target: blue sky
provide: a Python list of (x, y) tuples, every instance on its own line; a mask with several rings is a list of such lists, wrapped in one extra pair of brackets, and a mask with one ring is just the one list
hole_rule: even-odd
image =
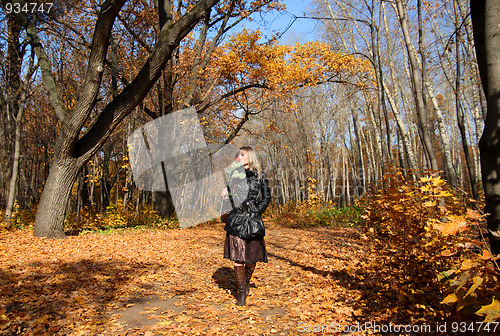
[(318, 39), (315, 29), (317, 25), (317, 21), (312, 19), (296, 19), (294, 22), (294, 17), (299, 17), (308, 16), (307, 14), (311, 6), (310, 0), (281, 0), (287, 7), (286, 12), (280, 13), (275, 12), (267, 13), (261, 17), (255, 17), (255, 21), (251, 23), (247, 23), (243, 26), (250, 29), (255, 29), (260, 28), (264, 35), (270, 35), (277, 31), (281, 32), (288, 28), (282, 39), (282, 43), (306, 42)]

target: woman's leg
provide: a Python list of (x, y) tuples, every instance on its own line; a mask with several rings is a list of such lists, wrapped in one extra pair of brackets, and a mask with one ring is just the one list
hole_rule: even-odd
[(250, 280), (255, 269), (256, 265), (256, 263), (252, 264), (245, 264), (245, 271), (246, 289), (247, 295), (248, 295), (250, 288)]
[(246, 284), (245, 271), (245, 266), (243, 263), (239, 263), (235, 262), (234, 264), (234, 268), (235, 278), (237, 289), (237, 305), (242, 306), (246, 304), (247, 288)]

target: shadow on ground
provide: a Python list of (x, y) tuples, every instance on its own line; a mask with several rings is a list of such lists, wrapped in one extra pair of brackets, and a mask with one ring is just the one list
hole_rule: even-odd
[[(8, 331), (6, 335), (15, 335), (30, 331), (35, 333), (64, 333), (68, 327), (53, 321), (70, 321), (74, 325), (80, 323), (89, 323), (91, 318), (93, 323), (98, 324), (105, 318), (104, 311), (109, 304), (117, 302), (121, 287), (151, 267), (161, 267), (161, 265), (124, 262), (95, 262), (91, 260), (83, 260), (76, 262), (35, 262), (22, 269), (5, 269), (0, 271), (0, 287), (1, 291), (0, 306), (0, 315), (17, 317), (2, 326), (4, 331)], [(85, 312), (84, 321), (78, 312), (79, 305)]]

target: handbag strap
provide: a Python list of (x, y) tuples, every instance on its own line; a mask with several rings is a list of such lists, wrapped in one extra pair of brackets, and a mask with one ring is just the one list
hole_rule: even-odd
[(228, 192), (228, 196), (233, 210), (235, 208), (234, 201), (232, 196), (231, 191), (229, 184), (227, 186)]
[(234, 174), (234, 169), (229, 176), (226, 182), (226, 184), (228, 191), (228, 197), (229, 197), (232, 208), (233, 209), (235, 208), (234, 201), (233, 197), (232, 196), (231, 189), (229, 185), (229, 181), (230, 181), (233, 174)]

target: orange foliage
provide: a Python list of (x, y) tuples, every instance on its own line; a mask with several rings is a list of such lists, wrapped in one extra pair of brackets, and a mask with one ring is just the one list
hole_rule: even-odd
[[(198, 85), (200, 98), (215, 97), (224, 95), (233, 90), (245, 88), (245, 90), (225, 99), (217, 104), (217, 108), (207, 113), (207, 120), (210, 124), (209, 137), (217, 138), (226, 136), (228, 129), (232, 130), (240, 120), (242, 108), (253, 113), (258, 113), (269, 107), (271, 103), (279, 101), (282, 111), (297, 109), (292, 99), (292, 94), (298, 89), (328, 82), (347, 82), (361, 86), (370, 85), (372, 74), (371, 64), (363, 58), (332, 51), (330, 45), (318, 42), (298, 43), (294, 45), (280, 45), (275, 41), (262, 42), (262, 35), (259, 30), (255, 31), (243, 30), (242, 32), (232, 36), (228, 42), (215, 50), (213, 58), (206, 68), (200, 71)], [(276, 124), (271, 121), (267, 126), (269, 132), (281, 132)], [(182, 58), (181, 64), (188, 66), (193, 63), (191, 57)], [(186, 56), (190, 52), (186, 49)]]
[[(484, 322), (491, 322), (500, 318), (500, 310), (496, 304), (498, 285), (498, 268), (492, 267), (494, 262), (488, 250), (488, 243), (477, 240), (476, 236), (481, 233), (485, 223), (484, 216), (479, 211), (469, 208), (477, 202), (459, 197), (448, 184), (435, 173), (427, 173), (425, 177), (418, 179), (408, 172), (408, 178), (399, 170), (393, 170), (384, 177), (383, 182), (378, 188), (374, 188), (366, 199), (366, 213), (364, 217), (367, 221), (366, 231), (376, 233), (376, 239), (389, 250), (394, 251), (397, 262), (404, 266), (405, 278), (400, 284), (402, 288), (411, 288), (418, 278), (421, 282), (424, 274), (429, 278), (429, 282), (435, 286), (439, 283), (444, 293), (450, 293), (440, 303), (445, 304), (452, 304), (456, 307), (455, 319), (477, 320), (477, 315), (485, 316)], [(493, 295), (493, 304), (485, 306), (490, 301)]]
[(223, 82), (234, 85), (242, 85), (250, 83), (263, 83), (271, 89), (283, 92), (300, 87), (331, 81), (351, 80), (354, 76), (359, 76), (357, 83), (371, 75), (372, 69), (368, 61), (354, 56), (332, 51), (328, 44), (319, 42), (298, 43), (293, 46), (287, 45), (280, 45), (270, 42), (265, 44), (259, 43), (262, 36), (259, 30), (255, 31), (245, 30), (235, 36), (222, 48), (218, 51), (216, 59), (216, 66), (219, 70)]

